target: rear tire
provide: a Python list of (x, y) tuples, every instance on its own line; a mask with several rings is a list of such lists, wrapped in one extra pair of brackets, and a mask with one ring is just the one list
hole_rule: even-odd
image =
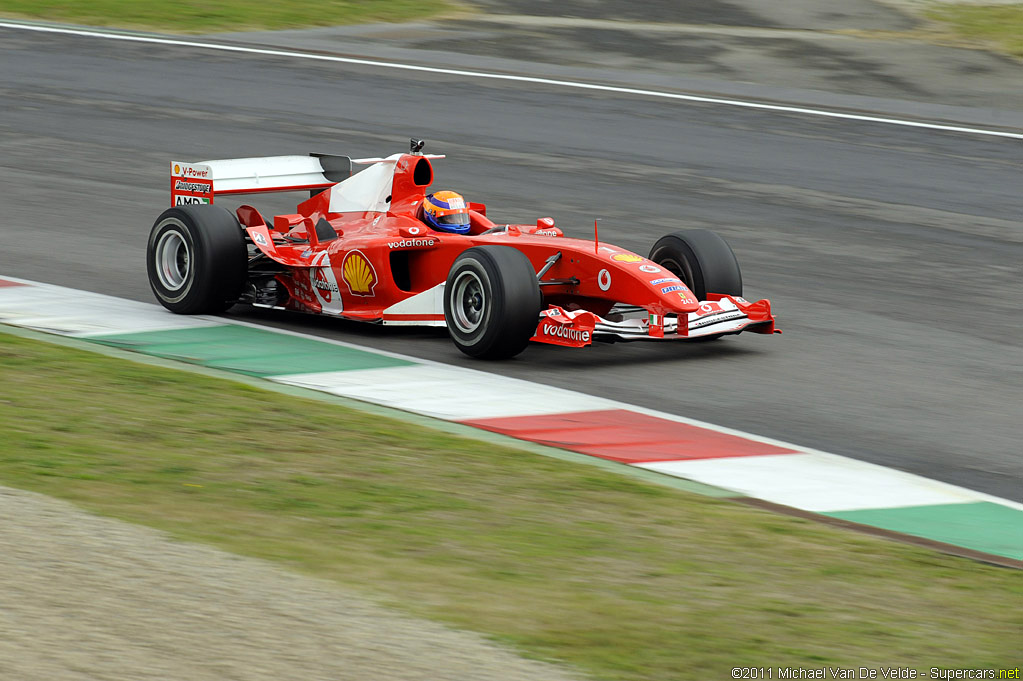
[(247, 252), (242, 228), (234, 215), (220, 206), (206, 205), (172, 207), (161, 214), (152, 228), (147, 248), (147, 269), (151, 288), (162, 305), (175, 313), (184, 314), (220, 313), (231, 307), (238, 300), (247, 276)]
[(444, 312), (449, 334), (458, 349), (471, 357), (483, 359), (508, 359), (524, 350), (537, 328), (542, 301), (535, 270), (527, 257), (521, 252), (509, 247), (487, 245), (468, 249), (457, 258), (451, 268), (445, 285)]
[(742, 277), (736, 257), (727, 242), (715, 232), (702, 229), (675, 232), (663, 237), (656, 242), (650, 252), (649, 259), (681, 278), (699, 300), (706, 300), (708, 293), (727, 294), (737, 296), (742, 296)]

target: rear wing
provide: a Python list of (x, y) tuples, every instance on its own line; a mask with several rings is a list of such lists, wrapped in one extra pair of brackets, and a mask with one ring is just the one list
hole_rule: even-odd
[(212, 204), (215, 196), (238, 194), (308, 190), (314, 194), (350, 177), (352, 172), (352, 161), (349, 157), (323, 154), (310, 154), (306, 156), (283, 156), (212, 160), (195, 163), (171, 161), (171, 205)]

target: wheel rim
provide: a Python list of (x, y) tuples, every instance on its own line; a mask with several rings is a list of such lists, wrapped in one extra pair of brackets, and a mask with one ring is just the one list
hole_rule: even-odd
[(458, 275), (453, 285), (451, 304), (453, 321), (460, 332), (467, 334), (472, 334), (480, 328), (486, 316), (487, 308), (487, 300), (485, 288), (480, 278), (474, 271), (464, 271)]
[(155, 248), (155, 261), (157, 274), (161, 285), (170, 291), (176, 291), (182, 288), (189, 277), (192, 258), (189, 246), (182, 233), (174, 227), (162, 234)]
[(655, 260), (658, 264), (666, 269), (670, 272), (678, 277), (695, 293), (692, 273), (690, 269), (686, 267), (684, 263), (680, 263), (675, 259), (670, 257), (659, 260)]

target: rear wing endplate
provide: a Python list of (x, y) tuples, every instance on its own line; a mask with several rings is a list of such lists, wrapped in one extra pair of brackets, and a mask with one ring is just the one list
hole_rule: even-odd
[(352, 160), (346, 156), (320, 154), (212, 160), (195, 163), (172, 161), (170, 165), (171, 177), (171, 205), (212, 204), (215, 196), (225, 195), (308, 190), (314, 194), (350, 177), (352, 172)]

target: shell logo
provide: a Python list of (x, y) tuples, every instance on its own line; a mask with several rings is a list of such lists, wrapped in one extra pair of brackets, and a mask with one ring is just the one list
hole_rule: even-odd
[(176, 175), (180, 173), (181, 169), (180, 165), (176, 164), (175, 163), (174, 170), (174, 174)]
[(611, 259), (615, 261), (621, 262), (625, 262), (630, 263), (639, 262), (643, 260), (643, 258), (637, 255), (620, 253), (622, 254), (614, 254)]
[(358, 250), (353, 250), (347, 254), (342, 264), (342, 277), (353, 295), (362, 296), (374, 296), (373, 290), (378, 281), (375, 269), (363, 253)]

